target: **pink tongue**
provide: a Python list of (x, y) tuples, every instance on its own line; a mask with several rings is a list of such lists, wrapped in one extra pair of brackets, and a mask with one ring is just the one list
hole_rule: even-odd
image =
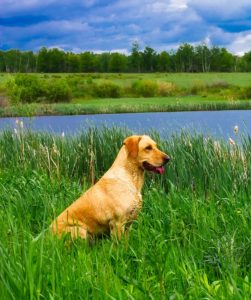
[(163, 174), (165, 170), (163, 166), (161, 167), (156, 167), (156, 171), (160, 174)]

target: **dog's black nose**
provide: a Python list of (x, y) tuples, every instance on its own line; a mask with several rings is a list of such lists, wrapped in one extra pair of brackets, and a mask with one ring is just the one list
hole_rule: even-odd
[(170, 159), (170, 158), (167, 154), (164, 158), (164, 164), (168, 163)]

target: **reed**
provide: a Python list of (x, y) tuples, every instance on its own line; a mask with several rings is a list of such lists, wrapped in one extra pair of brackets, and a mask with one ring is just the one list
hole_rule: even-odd
[(18, 124), (15, 132), (7, 131), (0, 133), (0, 216), (2, 220), (0, 230), (0, 299), (7, 299), (203, 299), (251, 299), (251, 240), (250, 236), (251, 216), (250, 194), (251, 188), (251, 137), (243, 136), (239, 145), (225, 141), (216, 141), (212, 138), (185, 132), (162, 140), (157, 132), (149, 132), (161, 148), (171, 156), (171, 161), (163, 177), (146, 173), (146, 180), (143, 192), (144, 203), (142, 211), (137, 221), (133, 225), (129, 238), (118, 243), (108, 238), (96, 240), (91, 244), (78, 240), (70, 244), (52, 237), (47, 232), (48, 226), (53, 218), (90, 186), (94, 171), (96, 181), (111, 164), (125, 137), (132, 133), (124, 128), (92, 128), (75, 136), (57, 136), (23, 131), (22, 124)]
[(58, 115), (102, 114), (121, 113), (153, 112), (162, 112), (193, 111), (233, 110), (251, 110), (251, 100), (233, 100), (229, 99), (223, 100), (212, 100), (199, 97), (194, 98), (187, 97), (179, 98), (174, 97), (164, 98), (149, 98), (145, 99), (141, 98), (136, 99), (132, 98), (116, 99), (87, 100), (83, 103), (74, 103), (65, 104), (61, 103), (55, 104), (27, 104), (12, 106), (0, 107), (0, 117), (18, 117), (25, 116)]

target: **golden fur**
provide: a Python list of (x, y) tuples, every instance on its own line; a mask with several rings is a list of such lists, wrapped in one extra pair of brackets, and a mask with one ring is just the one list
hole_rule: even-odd
[(125, 229), (125, 225), (137, 218), (138, 213), (142, 205), (142, 200), (141, 191), (144, 179), (144, 170), (147, 168), (161, 169), (164, 164), (169, 160), (169, 157), (158, 149), (155, 142), (147, 135), (139, 136), (134, 135), (125, 139), (124, 143), (111, 167), (96, 184), (89, 189), (58, 216), (51, 225), (52, 232), (60, 236), (64, 233), (70, 233), (73, 238), (77, 237), (86, 238), (88, 234), (93, 235), (95, 234), (110, 233), (120, 238)]

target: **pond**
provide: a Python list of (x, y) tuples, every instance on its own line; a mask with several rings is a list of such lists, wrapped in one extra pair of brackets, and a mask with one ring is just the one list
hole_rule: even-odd
[[(64, 116), (45, 116), (29, 118), (18, 118), (20, 122), (22, 120), (25, 128), (29, 128), (35, 131), (47, 131), (59, 134), (75, 134), (92, 126), (113, 126), (126, 127), (130, 129), (135, 133), (141, 134), (152, 129), (156, 130), (163, 136), (168, 136), (175, 132), (179, 132), (183, 130), (202, 133), (206, 135), (211, 135), (220, 138), (227, 138), (234, 135), (234, 127), (238, 125), (239, 133), (251, 135), (251, 110), (237, 110), (233, 111), (216, 111), (182, 112), (139, 113), (115, 114), (84, 115)], [(0, 130), (11, 128), (15, 128), (17, 118), (0, 118)]]

